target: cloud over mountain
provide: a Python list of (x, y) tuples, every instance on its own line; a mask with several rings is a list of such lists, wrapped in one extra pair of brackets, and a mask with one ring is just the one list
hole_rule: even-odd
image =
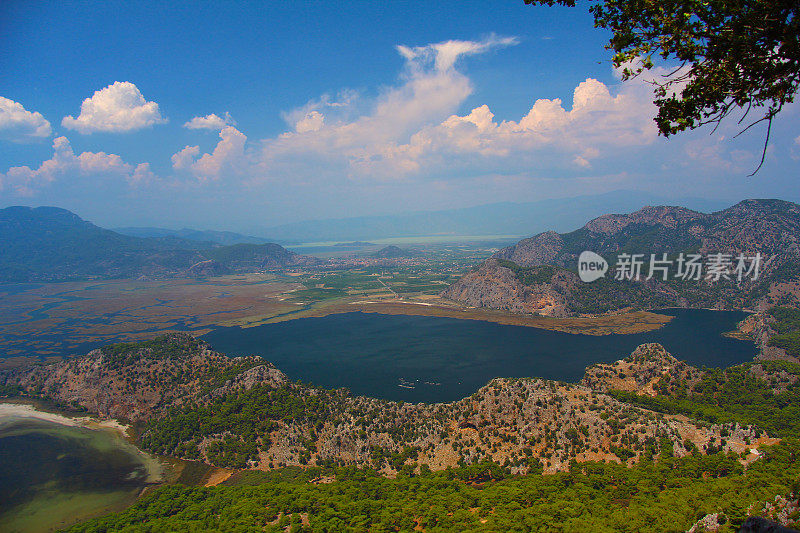
[(31, 196), (40, 188), (62, 177), (91, 176), (119, 176), (127, 179), (130, 184), (153, 180), (153, 176), (148, 163), (143, 163), (134, 167), (130, 164), (125, 162), (119, 155), (102, 152), (82, 152), (79, 156), (75, 154), (70, 143), (67, 138), (62, 136), (54, 139), (53, 144), (54, 155), (35, 169), (25, 166), (11, 167), (4, 175), (0, 173), (0, 189), (7, 187), (20, 196)]

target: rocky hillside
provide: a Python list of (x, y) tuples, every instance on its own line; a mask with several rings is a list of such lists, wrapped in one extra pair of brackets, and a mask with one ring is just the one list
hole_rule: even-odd
[(106, 278), (129, 278), (143, 276), (154, 278), (215, 275), (222, 273), (277, 269), (301, 265), (313, 265), (320, 262), (316, 259), (295, 254), (276, 244), (219, 246), (210, 242), (202, 242), (171, 236), (142, 238), (118, 233), (97, 226), (64, 209), (52, 207), (8, 207), (0, 211), (0, 282), (55, 281)]
[(208, 345), (185, 334), (170, 334), (150, 341), (111, 345), (91, 352), (85, 357), (66, 360), (53, 364), (0, 372), (0, 386), (9, 393), (17, 391), (111, 418), (119, 418), (134, 422), (143, 422), (163, 415), (166, 409), (203, 397), (232, 383), (251, 386), (254, 381), (279, 387), (288, 379), (271, 365), (257, 357), (233, 358), (212, 351)]
[(412, 404), (349, 396), (346, 391), (321, 390), (288, 381), (283, 374), (258, 357), (227, 358), (187, 335), (172, 335), (141, 343), (109, 346), (72, 361), (0, 373), (0, 382), (7, 393), (41, 397), (110, 417), (120, 417), (140, 423), (142, 445), (150, 450), (224, 466), (269, 469), (288, 465), (343, 464), (373, 467), (392, 474), (407, 464), (426, 465), (435, 470), (491, 459), (517, 472), (567, 470), (571, 461), (605, 461), (630, 463), (661, 453), (666, 446), (674, 454), (705, 453), (728, 450), (740, 453), (770, 440), (757, 429), (735, 423), (708, 424), (631, 405), (612, 396), (612, 390), (654, 391), (661, 376), (676, 374), (676, 368), (690, 375), (694, 370), (674, 360), (660, 345), (642, 345), (631, 357), (615, 364), (590, 367), (582, 384), (570, 384), (539, 379), (494, 379), (468, 398), (446, 404)]
[[(642, 309), (667, 306), (765, 309), (775, 305), (800, 305), (800, 205), (778, 200), (747, 200), (722, 211), (705, 214), (678, 207), (646, 207), (632, 214), (603, 216), (589, 222), (581, 229), (565, 234), (545, 232), (503, 249), (444, 291), (441, 296), (472, 306), (556, 316), (606, 313), (628, 308)], [(712, 254), (729, 254), (732, 259), (729, 278), (712, 279), (704, 269), (701, 281), (677, 278), (677, 264), (673, 262), (665, 281), (659, 271), (648, 281), (650, 253), (660, 259), (665, 252), (669, 260), (675, 261), (679, 254), (700, 254), (705, 265)], [(588, 250), (601, 255), (610, 264), (606, 276), (591, 283), (583, 283), (576, 274), (579, 254)], [(644, 254), (641, 275), (632, 279), (614, 280), (615, 270), (620, 254)], [(746, 274), (739, 281), (733, 272), (738, 254), (751, 257), (760, 252), (763, 258), (758, 279)]]

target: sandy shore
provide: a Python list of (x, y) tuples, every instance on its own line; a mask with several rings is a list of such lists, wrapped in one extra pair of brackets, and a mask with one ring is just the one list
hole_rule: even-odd
[(129, 427), (113, 419), (103, 420), (90, 416), (72, 417), (50, 412), (38, 410), (34, 405), (23, 403), (0, 403), (0, 424), (7, 419), (14, 419), (27, 418), (46, 421), (69, 426), (76, 426), (85, 427), (89, 429), (112, 429), (127, 437), (129, 436)]

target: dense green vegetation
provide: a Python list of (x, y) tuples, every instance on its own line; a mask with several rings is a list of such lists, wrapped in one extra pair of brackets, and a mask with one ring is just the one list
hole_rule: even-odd
[[(163, 487), (146, 496), (127, 511), (73, 527), (70, 531), (98, 532), (261, 531), (317, 531), (322, 532), (411, 531), (418, 525), (431, 532), (470, 531), (636, 531), (684, 531), (706, 513), (722, 512), (729, 532), (744, 521), (751, 503), (758, 513), (759, 503), (795, 489), (800, 471), (800, 443), (793, 441), (771, 448), (745, 471), (735, 455), (722, 453), (674, 458), (667, 450), (655, 461), (646, 461), (630, 469), (616, 464), (587, 463), (575, 466), (570, 473), (505, 477), (507, 473), (497, 465), (485, 464), (433, 473), (425, 469), (418, 475), (403, 473), (390, 480), (370, 470), (344, 469), (286, 469), (268, 473), (246, 472), (215, 488), (173, 486)], [(309, 483), (323, 474), (335, 475), (335, 483)]]
[[(662, 380), (659, 386), (659, 395), (655, 397), (640, 396), (630, 392), (611, 391), (617, 399), (661, 412), (682, 414), (716, 423), (738, 422), (756, 426), (775, 437), (794, 437), (800, 434), (800, 364), (783, 361), (763, 361), (756, 363), (748, 363), (725, 369), (710, 369), (704, 372), (699, 382), (692, 384), (674, 379)], [(765, 376), (783, 376), (777, 380), (760, 376), (756, 367), (763, 369)]]
[(226, 434), (222, 440), (214, 443), (207, 449), (208, 457), (215, 465), (246, 469), (249, 460), (257, 459), (259, 445), (267, 445), (269, 432), (273, 430), (278, 420), (297, 420), (321, 425), (328, 417), (339, 391), (319, 391), (315, 394), (298, 394), (294, 387), (274, 388), (262, 385), (246, 390), (240, 390), (217, 397), (207, 405), (190, 404), (170, 411), (163, 417), (149, 423), (142, 436), (142, 445), (147, 449), (158, 453), (169, 454), (192, 459), (201, 459), (197, 445), (205, 438), (212, 435)]
[(168, 335), (161, 335), (149, 340), (137, 342), (110, 344), (100, 348), (104, 358), (104, 366), (109, 370), (117, 369), (131, 365), (141, 359), (143, 355), (149, 358), (166, 359), (172, 358), (179, 359), (193, 355), (200, 349), (201, 343), (193, 337), (187, 335), (179, 337)]
[(158, 374), (160, 386), (182, 385), (195, 379), (199, 381), (201, 393), (206, 393), (221, 386), (227, 381), (247, 370), (264, 362), (258, 358), (240, 358), (221, 361), (200, 368), (193, 366), (192, 359), (204, 349), (205, 344), (188, 334), (165, 334), (146, 341), (111, 344), (100, 349), (103, 355), (103, 368), (105, 372), (120, 372), (124, 374), (128, 387), (133, 385), (133, 377), (126, 372), (131, 368), (141, 364), (149, 365), (157, 361), (171, 360), (172, 363), (182, 363), (185, 368), (178, 371), (164, 371)]
[(318, 284), (323, 284), (325, 288), (342, 289), (372, 289), (381, 288), (382, 286), (377, 280), (375, 274), (381, 273), (377, 268), (373, 273), (371, 269), (364, 272), (344, 271), (332, 273), (325, 273), (324, 275), (311, 277), (306, 283), (308, 288), (313, 288)]
[[(450, 283), (456, 280), (457, 276), (442, 271), (429, 262), (423, 265), (395, 265), (390, 268), (383, 266), (366, 266), (357, 270), (347, 270), (306, 275), (301, 281), (307, 289), (291, 292), (290, 300), (323, 300), (356, 294), (360, 291), (364, 291), (363, 296), (376, 292), (385, 292), (392, 291), (398, 294), (420, 293), (433, 294), (439, 293)], [(453, 268), (454, 260), (447, 263), (447, 268)]]
[(784, 349), (790, 355), (796, 357), (800, 357), (800, 309), (785, 307), (774, 307), (769, 313), (775, 320), (772, 326), (778, 333), (769, 340), (768, 345)]
[(305, 289), (293, 291), (290, 295), (289, 299), (293, 301), (298, 300), (314, 300), (316, 301), (342, 297), (348, 295), (345, 291), (338, 289), (316, 288), (309, 289)]
[(549, 283), (554, 275), (559, 269), (555, 267), (546, 265), (533, 267), (523, 267), (511, 261), (503, 259), (498, 259), (498, 264), (503, 267), (510, 269), (521, 283), (528, 286), (536, 284)]

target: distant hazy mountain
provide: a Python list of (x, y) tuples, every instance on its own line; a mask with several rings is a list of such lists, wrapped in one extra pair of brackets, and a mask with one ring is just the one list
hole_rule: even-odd
[[(568, 233), (544, 232), (502, 250), (444, 291), (442, 296), (474, 306), (558, 316), (568, 316), (583, 313), (599, 313), (626, 308), (698, 307), (763, 309), (776, 305), (797, 306), (800, 302), (800, 205), (780, 200), (746, 200), (724, 210), (707, 214), (680, 207), (646, 207), (630, 214), (605, 215), (592, 220), (580, 229)], [(704, 263), (711, 254), (728, 254), (734, 267), (737, 254), (752, 256), (759, 251), (763, 257), (758, 278), (746, 275), (740, 283), (733, 274), (730, 280), (707, 281), (705, 269), (699, 281), (674, 279), (675, 271), (664, 281), (658, 273), (650, 280), (615, 280), (613, 269), (603, 278), (589, 283), (580, 282), (576, 273), (578, 257), (586, 249), (605, 257), (612, 269), (619, 253), (644, 254), (643, 276), (647, 276), (650, 255), (700, 254)]]
[(120, 234), (97, 226), (84, 220), (67, 210), (53, 207), (11, 207), (0, 210), (0, 280), (14, 281), (74, 279), (94, 276), (101, 277), (128, 277), (145, 274), (162, 274), (199, 261), (202, 257), (197, 249), (197, 243), (176, 239), (143, 239)]
[[(142, 276), (159, 277), (194, 275), (213, 275), (226, 272), (281, 268), (286, 266), (315, 264), (318, 260), (293, 253), (276, 244), (219, 246), (169, 235), (156, 237), (134, 237), (98, 227), (67, 210), (53, 207), (10, 207), (0, 210), (0, 281), (55, 281), (92, 278), (130, 278)], [(246, 260), (241, 259), (246, 248)]]
[(410, 253), (394, 245), (390, 245), (383, 248), (372, 254), (372, 257), (378, 258), (389, 259), (407, 257), (411, 255)]
[(309, 266), (323, 263), (319, 259), (294, 253), (275, 243), (267, 243), (265, 244), (239, 244), (212, 249), (205, 252), (206, 256), (236, 271), (251, 271), (263, 269), (279, 268), (289, 266)]
[(228, 231), (198, 230), (187, 228), (176, 230), (153, 227), (121, 227), (112, 230), (125, 235), (143, 238), (153, 238), (176, 237), (196, 241), (213, 243), (222, 245), (247, 244), (264, 244), (271, 241), (266, 239), (237, 233)]
[(599, 195), (521, 203), (506, 202), (452, 210), (411, 212), (406, 214), (306, 221), (266, 228), (262, 233), (284, 241), (299, 241), (304, 242), (325, 241), (366, 240), (405, 236), (440, 235), (528, 235), (547, 230), (568, 231), (578, 228), (588, 220), (609, 212), (631, 212), (644, 205), (679, 204), (701, 211), (708, 212), (724, 208), (727, 204), (723, 202), (692, 198), (666, 200), (649, 194), (630, 191), (617, 191)]

